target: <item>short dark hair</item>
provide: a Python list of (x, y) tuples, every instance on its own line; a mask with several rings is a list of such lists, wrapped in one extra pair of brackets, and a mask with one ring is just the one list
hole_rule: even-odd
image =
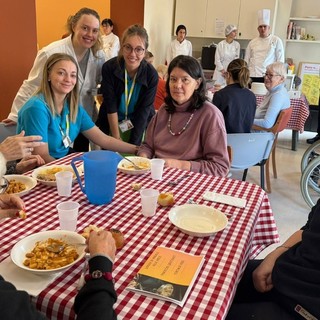
[(101, 25), (107, 25), (108, 24), (111, 28), (113, 25), (113, 23), (111, 19), (107, 18), (103, 20), (102, 19)]
[(182, 29), (184, 29), (186, 32), (187, 35), (187, 30), (185, 26), (183, 25), (178, 25), (176, 29), (176, 33), (174, 34), (178, 35), (178, 32)]
[(179, 55), (172, 60), (169, 65), (168, 70), (168, 78), (166, 82), (166, 91), (167, 95), (165, 99), (166, 106), (166, 110), (170, 113), (175, 113), (175, 107), (173, 103), (173, 99), (170, 93), (170, 89), (169, 85), (170, 81), (170, 74), (174, 68), (179, 68), (183, 70), (190, 75), (193, 79), (201, 81), (199, 87), (194, 92), (191, 98), (192, 102), (187, 111), (192, 111), (192, 110), (201, 108), (206, 100), (207, 100), (206, 95), (206, 81), (204, 75), (203, 70), (198, 60), (190, 56), (183, 55)]

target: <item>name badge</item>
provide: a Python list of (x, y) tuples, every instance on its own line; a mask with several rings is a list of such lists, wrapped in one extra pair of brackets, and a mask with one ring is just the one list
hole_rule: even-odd
[(72, 142), (69, 136), (67, 135), (66, 134), (63, 138), (63, 140), (62, 140), (65, 147), (65, 148), (69, 148), (71, 146)]
[(122, 133), (126, 132), (126, 131), (130, 130), (134, 127), (131, 121), (129, 120), (131, 119), (126, 119), (128, 120), (123, 120), (120, 124), (119, 122), (119, 127)]

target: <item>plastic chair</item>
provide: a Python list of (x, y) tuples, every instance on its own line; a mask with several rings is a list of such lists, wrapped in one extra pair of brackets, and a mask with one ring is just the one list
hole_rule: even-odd
[[(278, 139), (278, 134), (285, 129), (291, 117), (293, 109), (293, 107), (288, 107), (290, 108), (285, 109), (280, 112), (274, 125), (270, 128), (266, 128), (255, 125), (253, 125), (252, 129), (257, 130), (269, 132), (271, 132), (275, 135), (275, 139), (272, 148), (272, 153), (271, 157), (272, 161), (273, 173), (274, 178), (277, 178), (276, 159), (276, 147)], [(269, 158), (265, 166), (266, 170), (266, 174), (267, 192), (271, 193), (270, 171), (269, 166)]]
[(0, 143), (4, 141), (8, 136), (16, 135), (16, 130), (17, 126), (15, 125), (5, 126), (5, 124), (1, 122), (0, 123)]
[(232, 154), (231, 169), (240, 170), (244, 170), (243, 174), (242, 181), (246, 180), (248, 168), (258, 165), (260, 166), (260, 184), (262, 189), (265, 189), (265, 185), (264, 166), (268, 159), (271, 152), (275, 137), (273, 133), (267, 132), (263, 132), (261, 133), (245, 133), (227, 134), (227, 145), (232, 148)]

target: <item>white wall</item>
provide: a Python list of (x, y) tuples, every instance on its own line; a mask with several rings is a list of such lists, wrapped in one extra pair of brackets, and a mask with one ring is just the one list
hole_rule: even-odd
[(175, 0), (145, 0), (144, 9), (144, 26), (147, 30), (149, 37), (149, 49), (153, 54), (155, 58), (154, 63), (155, 66), (165, 63), (166, 55), (166, 51), (171, 39), (172, 30), (174, 21)]

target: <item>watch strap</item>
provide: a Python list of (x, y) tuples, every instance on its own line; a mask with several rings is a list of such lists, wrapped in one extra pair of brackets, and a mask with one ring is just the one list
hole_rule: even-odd
[(85, 277), (85, 281), (93, 280), (103, 278), (109, 281), (111, 281), (113, 280), (112, 273), (110, 272), (103, 272), (100, 270), (96, 270), (90, 273), (91, 274), (86, 274)]

